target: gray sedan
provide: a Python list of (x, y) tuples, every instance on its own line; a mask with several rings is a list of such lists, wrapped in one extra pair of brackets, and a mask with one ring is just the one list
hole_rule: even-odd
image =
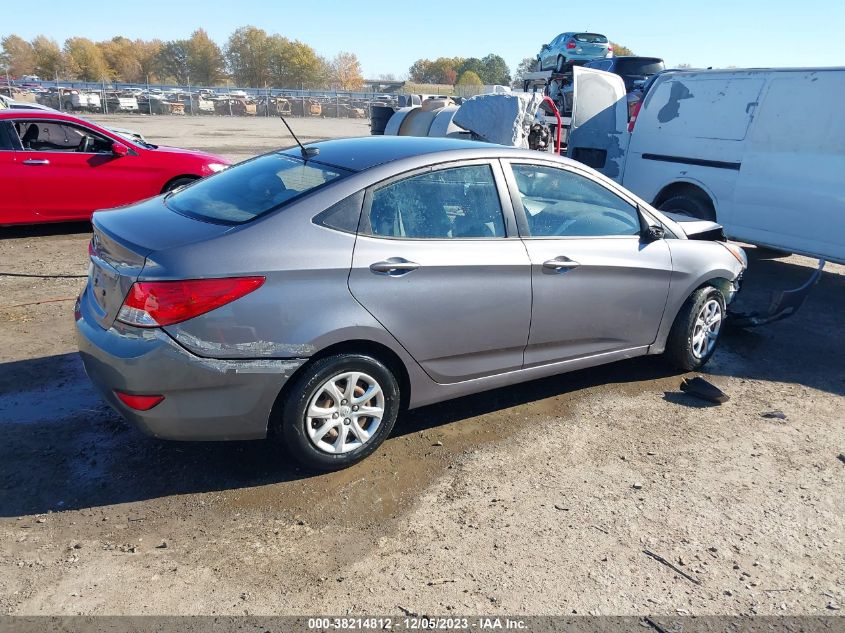
[(277, 438), (298, 461), (320, 470), (345, 467), (371, 454), (390, 434), (399, 411), (559, 373), (647, 354), (663, 354), (682, 370), (697, 370), (713, 355), (725, 314), (747, 262), (742, 249), (722, 239), (719, 226), (705, 221), (680, 224), (582, 164), (543, 153), (467, 141), (405, 137), (370, 137), (323, 142), (263, 155), (177, 191), (124, 208), (94, 214), (89, 281), (75, 307), (79, 347), (88, 375), (114, 409), (155, 437), (186, 440)]

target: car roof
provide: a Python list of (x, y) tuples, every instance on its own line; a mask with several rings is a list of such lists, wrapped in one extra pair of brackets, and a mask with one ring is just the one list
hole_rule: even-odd
[[(307, 148), (319, 148), (320, 152), (313, 160), (353, 171), (361, 171), (380, 165), (422, 155), (461, 151), (477, 154), (482, 149), (487, 156), (493, 157), (520, 154), (522, 150), (495, 144), (462, 139), (402, 136), (366, 136), (331, 140), (307, 144)], [(302, 152), (295, 146), (281, 151), (287, 155), (299, 157)]]
[(0, 110), (0, 118), (15, 118), (24, 115), (28, 118), (59, 118), (71, 121), (80, 121), (77, 117), (72, 116), (56, 110), (28, 109), (30, 108), (21, 109), (10, 108)]

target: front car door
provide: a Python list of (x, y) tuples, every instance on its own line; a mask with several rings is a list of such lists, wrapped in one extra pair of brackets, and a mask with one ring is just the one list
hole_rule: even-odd
[(415, 359), (434, 381), (445, 384), (521, 369), (531, 316), (531, 281), (528, 257), (515, 229), (510, 202), (499, 162), (471, 161), (430, 167), (380, 184), (367, 192), (348, 284), (353, 295)]
[(18, 161), (27, 168), (21, 170), (21, 185), (25, 189), (29, 206), (35, 218), (50, 221), (88, 219), (95, 210), (114, 207), (148, 197), (160, 192), (151, 189), (150, 175), (143, 169), (139, 169), (138, 157), (131, 149), (127, 156), (118, 156), (113, 153), (112, 146), (115, 140), (89, 127), (63, 120), (21, 118), (14, 122), (23, 147)]
[(614, 73), (576, 66), (573, 69), (573, 93), (572, 116), (567, 152), (568, 156), (593, 168), (621, 184), (625, 165), (625, 157), (629, 140), (627, 95), (623, 79)]
[(645, 225), (657, 223), (642, 214), (635, 202), (584, 172), (556, 165), (510, 160), (506, 165), (517, 222), (531, 261), (533, 296), (531, 330), (525, 354), (525, 368), (605, 354), (632, 356), (644, 353), (656, 337), (667, 299), (672, 268), (668, 245), (661, 239), (648, 241), (641, 238)]
[(20, 163), (20, 145), (14, 129), (8, 121), (0, 119), (0, 193), (0, 224), (26, 222), (30, 220), (30, 213), (27, 207), (23, 188), (20, 183), (20, 173), (23, 167)]

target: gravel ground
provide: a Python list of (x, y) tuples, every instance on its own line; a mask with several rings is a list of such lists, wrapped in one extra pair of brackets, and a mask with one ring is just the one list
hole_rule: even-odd
[[(842, 359), (845, 354), (845, 267), (830, 265), (805, 306), (795, 317), (755, 330), (728, 333), (705, 375), (732, 397), (722, 406), (707, 406), (679, 392), (680, 376), (656, 358), (637, 359), (465, 398), (403, 414), (393, 436), (373, 457), (343, 472), (317, 475), (296, 469), (266, 443), (184, 444), (160, 442), (141, 435), (101, 403), (82, 372), (73, 344), (72, 299), (84, 283), (89, 226), (81, 224), (0, 229), (0, 614), (294, 614), (507, 613), (536, 614), (837, 614), (845, 601), (845, 376)], [(107, 118), (110, 123), (138, 130), (153, 140), (213, 151), (235, 160), (290, 142), (276, 120), (123, 116)], [(775, 258), (754, 251), (741, 302), (759, 305), (770, 290), (795, 286), (810, 273), (813, 262), (802, 257)], [(367, 134), (365, 121), (293, 119), (305, 139)]]

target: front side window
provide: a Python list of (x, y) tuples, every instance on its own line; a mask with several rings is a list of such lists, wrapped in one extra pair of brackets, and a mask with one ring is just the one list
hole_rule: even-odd
[(70, 124), (51, 121), (32, 120), (15, 122), (14, 126), (23, 146), (24, 150), (39, 151), (54, 151), (99, 153), (110, 153), (113, 141), (88, 129)]
[(395, 182), (376, 190), (373, 194), (368, 216), (370, 234), (379, 237), (414, 239), (456, 239), (505, 237), (505, 230), (501, 205), (490, 165), (474, 165), (465, 167), (449, 168), (425, 173)]
[(297, 198), (349, 174), (346, 170), (281, 154), (275, 153), (257, 158), (226, 170), (167, 196), (164, 201), (168, 207), (177, 212), (203, 220), (228, 223), (242, 223), (272, 211)]
[(631, 236), (641, 233), (638, 209), (602, 185), (584, 176), (562, 169), (537, 165), (513, 164), (512, 169), (522, 204), (529, 237), (576, 237)]

